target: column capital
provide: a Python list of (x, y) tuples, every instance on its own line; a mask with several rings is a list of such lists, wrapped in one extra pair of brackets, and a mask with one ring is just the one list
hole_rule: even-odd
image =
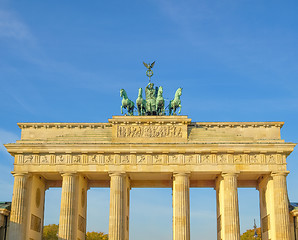
[(191, 172), (173, 172), (173, 176), (175, 177), (176, 176), (185, 176), (189, 177), (190, 173)]
[(27, 172), (16, 172), (12, 171), (11, 173), (14, 177), (19, 176), (28, 177), (29, 175), (29, 173)]
[(60, 173), (62, 177), (67, 176), (76, 176), (77, 174), (77, 172), (60, 172)]
[(115, 176), (126, 176), (126, 172), (109, 172), (109, 175), (110, 177)]
[(221, 175), (222, 177), (233, 176), (237, 177), (239, 174), (239, 172), (222, 172)]
[(279, 171), (281, 172), (277, 171), (279, 172), (272, 172), (271, 175), (272, 177), (279, 176), (285, 176), (285, 177), (291, 172), (287, 171)]
[(298, 217), (298, 210), (295, 209), (290, 212), (292, 216), (297, 217)]

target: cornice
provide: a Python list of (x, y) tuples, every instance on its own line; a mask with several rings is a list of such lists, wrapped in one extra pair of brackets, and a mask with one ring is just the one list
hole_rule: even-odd
[(173, 143), (165, 144), (141, 144), (125, 144), (119, 143), (109, 144), (111, 143), (103, 144), (32, 144), (23, 144), (16, 143), (12, 144), (6, 144), (7, 151), (12, 155), (26, 153), (76, 153), (113, 152), (117, 153), (138, 152), (155, 152), (178, 153), (232, 153), (230, 154), (239, 153), (259, 153), (263, 154), (270, 153), (277, 153), (289, 155), (297, 144), (291, 143), (256, 143), (244, 144), (238, 143), (233, 144), (231, 143), (197, 144), (181, 143), (177, 144)]
[(44, 129), (53, 128), (58, 128), (56, 129), (65, 128), (88, 128), (92, 129), (99, 128), (111, 127), (112, 125), (109, 123), (18, 123), (19, 128), (23, 129), (32, 128), (36, 129), (41, 128), (46, 128)]
[(190, 126), (199, 127), (212, 127), (227, 128), (240, 127), (244, 128), (249, 127), (256, 127), (254, 128), (261, 127), (266, 127), (264, 128), (273, 127), (277, 127), (281, 128), (284, 124), (284, 122), (281, 122), (277, 121), (275, 122), (192, 122), (188, 125)]
[(191, 122), (191, 119), (187, 118), (187, 116), (159, 116), (161, 117), (153, 116), (148, 116), (140, 117), (136, 118), (127, 116), (128, 117), (113, 116), (116, 118), (109, 119), (109, 123), (48, 123), (36, 123), (32, 122), (22, 123), (18, 123), (18, 126), (22, 129), (32, 128), (36, 129), (41, 128), (58, 128), (56, 129), (65, 128), (92, 128), (90, 129), (99, 128), (112, 127), (112, 124), (132, 124), (130, 123), (140, 124), (145, 123), (149, 124), (156, 123), (161, 124), (172, 123), (170, 124), (181, 123), (188, 124), (188, 126), (199, 127), (205, 127), (210, 128), (214, 127), (223, 128), (229, 128), (240, 127), (244, 128), (249, 127), (263, 127), (267, 128), (272, 127), (277, 127), (281, 128), (284, 124), (284, 122)]

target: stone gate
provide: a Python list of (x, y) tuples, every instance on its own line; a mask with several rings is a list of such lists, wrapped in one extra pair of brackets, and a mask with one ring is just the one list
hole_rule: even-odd
[(87, 190), (91, 187), (110, 187), (109, 240), (129, 240), (129, 201), (131, 188), (159, 187), (173, 189), (173, 240), (190, 240), (189, 187), (208, 187), (216, 189), (217, 217), (217, 240), (240, 240), (238, 200), (237, 187), (253, 187), (259, 190), (262, 239), (281, 240), (291, 240), (286, 178), (288, 172), (286, 166), (286, 158), (293, 150), (295, 144), (286, 142), (281, 139), (280, 132), (283, 122), (193, 122), (186, 116), (114, 116), (106, 123), (18, 123), (22, 131), (21, 140), (5, 145), (9, 153), (15, 158), (14, 167), (14, 186), (9, 237), (14, 240), (41, 239), (43, 224), (45, 190), (52, 187), (62, 187), (59, 227), (59, 240), (85, 240), (86, 224)]

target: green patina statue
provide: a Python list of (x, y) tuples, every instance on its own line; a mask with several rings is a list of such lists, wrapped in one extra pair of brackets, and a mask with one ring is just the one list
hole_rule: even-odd
[(146, 100), (143, 99), (142, 94), (142, 88), (139, 88), (138, 99), (137, 97), (136, 102), (138, 113), (138, 115), (141, 116), (145, 115), (146, 111)]
[(146, 101), (146, 114), (149, 115), (156, 115), (156, 94), (157, 96), (156, 90), (153, 83), (149, 83), (146, 87), (145, 89)]
[[(153, 75), (152, 69), (156, 61), (150, 64), (143, 62), (143, 63), (147, 69), (146, 74), (149, 78), (149, 82), (145, 89), (146, 100), (142, 98), (142, 88), (139, 88), (138, 97), (136, 100), (136, 107), (139, 116), (150, 115), (165, 115), (165, 109), (168, 108), (169, 112), (169, 115), (176, 115), (176, 111), (179, 107), (179, 115), (181, 111), (181, 102), (180, 97), (182, 94), (182, 88), (178, 88), (175, 94), (174, 99), (170, 101), (169, 105), (165, 108), (165, 100), (163, 97), (163, 87), (161, 86), (155, 88), (153, 83), (151, 82), (151, 78)], [(120, 92), (120, 96), (124, 98), (122, 100), (121, 111), (123, 115), (123, 108), (127, 109), (128, 114), (132, 116), (135, 108), (134, 103), (128, 98), (125, 90), (121, 88)]]
[(128, 113), (128, 114), (132, 116), (133, 114), (134, 106), (134, 102), (133, 102), (129, 99), (128, 98), (126, 91), (123, 89), (121, 89), (120, 92), (120, 97), (122, 97), (121, 114), (123, 114), (123, 108), (127, 109)]
[(181, 102), (180, 97), (182, 94), (182, 88), (178, 88), (175, 94), (175, 95), (174, 99), (170, 101), (169, 108), (169, 115), (176, 115), (176, 111), (179, 106), (180, 108), (178, 113), (180, 114), (181, 110)]
[(161, 85), (158, 90), (156, 101), (156, 111), (157, 115), (165, 115), (165, 103), (164, 99), (162, 95), (163, 93), (163, 89)]

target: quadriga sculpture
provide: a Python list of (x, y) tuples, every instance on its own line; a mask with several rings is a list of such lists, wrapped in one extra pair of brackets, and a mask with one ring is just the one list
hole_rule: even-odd
[(120, 97), (122, 97), (121, 114), (123, 114), (123, 108), (127, 109), (128, 113), (128, 114), (132, 116), (133, 115), (134, 105), (133, 101), (129, 100), (126, 92), (124, 89), (121, 89), (120, 92)]
[(146, 101), (147, 100), (143, 99), (142, 94), (142, 88), (139, 88), (138, 97), (136, 100), (136, 102), (138, 113), (139, 116), (143, 116), (146, 112)]
[(164, 99), (162, 95), (163, 95), (163, 89), (161, 85), (158, 90), (156, 101), (156, 111), (157, 115), (164, 115), (165, 113), (165, 103)]
[(181, 110), (181, 102), (180, 97), (182, 94), (182, 88), (178, 88), (175, 94), (175, 95), (174, 99), (170, 101), (169, 108), (169, 115), (176, 115), (176, 111), (179, 106), (180, 108), (178, 113), (180, 114)]

